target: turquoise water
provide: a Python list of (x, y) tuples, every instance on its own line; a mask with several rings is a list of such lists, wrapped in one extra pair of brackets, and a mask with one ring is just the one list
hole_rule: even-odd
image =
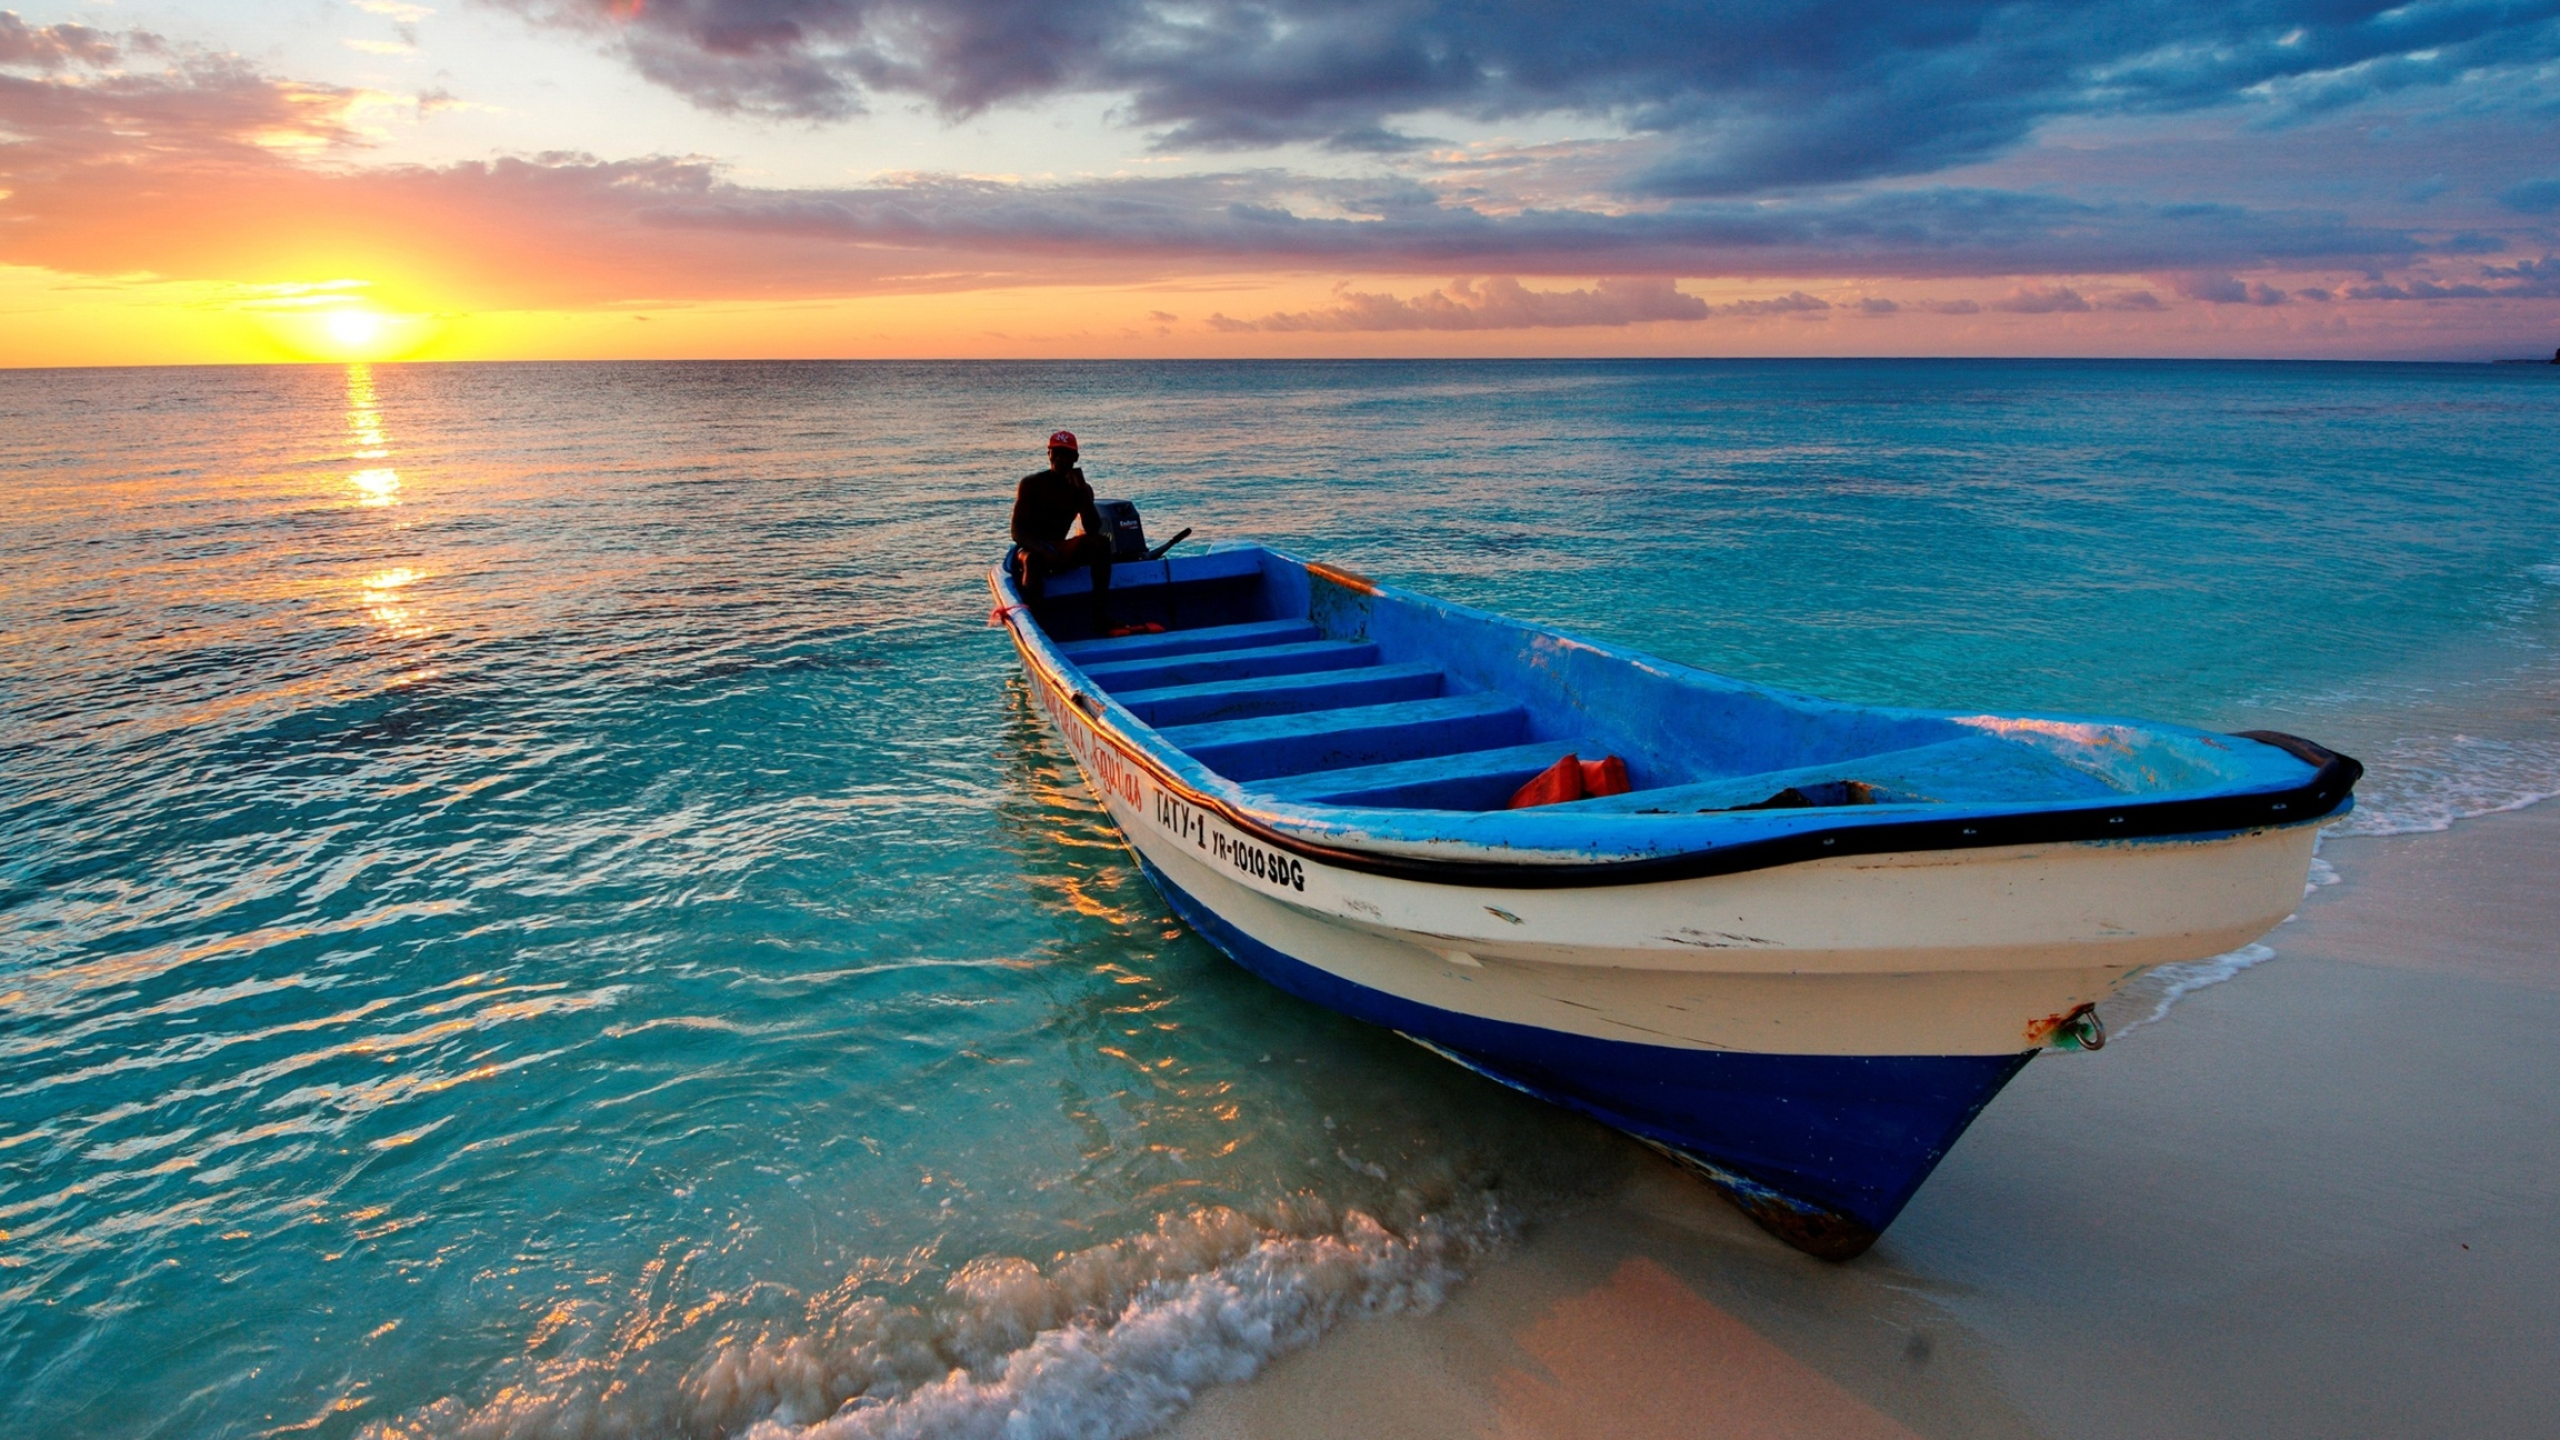
[(2560, 790), (2560, 373), (2505, 367), (2029, 363), (517, 366), (0, 373), (0, 1433), (34, 1435), (781, 1435), (833, 1415), (828, 1434), (1132, 1434), (1356, 1311), (1430, 1304), (1488, 1251), (1626, 1162), (1625, 1143), (1257, 985), (1170, 921), (1027, 708), (979, 576), (1042, 435), (1074, 427), (1102, 491), (1140, 499), (1156, 532), (1271, 540), (1369, 573), (1760, 680), (1867, 701), (2095, 710), (2313, 735), (2374, 764), (2357, 828), (2423, 829)]

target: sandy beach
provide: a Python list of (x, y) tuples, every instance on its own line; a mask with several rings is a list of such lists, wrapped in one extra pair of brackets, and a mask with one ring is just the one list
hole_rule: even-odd
[(1188, 1440), (1345, 1434), (1381, 1437), (1784, 1436), (2284, 1436), (2549, 1434), (2560, 1428), (2560, 1090), (2546, 1052), (2560, 1019), (2560, 805), (2547, 804), (2413, 837), (2331, 839), (2322, 852), (2341, 875), (2268, 939), (2275, 958), (2184, 999), (2160, 1022), (2123, 1030), (2103, 1053), (2041, 1058), (1989, 1109), (1874, 1252), (1845, 1266), (1811, 1260), (1772, 1242), (1706, 1189), (1630, 1145), (1627, 1183), (1581, 1212), (1543, 1225), (1434, 1314), (1365, 1320), (1198, 1404), (1171, 1432)]

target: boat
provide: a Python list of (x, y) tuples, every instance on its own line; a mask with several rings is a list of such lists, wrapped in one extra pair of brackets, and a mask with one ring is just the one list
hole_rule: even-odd
[(1053, 577), (1033, 601), (1001, 563), (989, 581), (1039, 706), (1172, 910), (1245, 969), (1295, 996), (1397, 1032), (1487, 1077), (1621, 1129), (1688, 1165), (1786, 1243), (1833, 1260), (1865, 1252), (1990, 1100), (2038, 1053), (2103, 1045), (2098, 1003), (2149, 968), (2229, 953), (2273, 928), (2300, 903), (2318, 826), (2350, 808), (2360, 764), (2299, 737), (2076, 715), (1970, 713), (1845, 704), (1752, 684), (1394, 587), (1255, 543), (1116, 563), (1099, 619), (1084, 572)]

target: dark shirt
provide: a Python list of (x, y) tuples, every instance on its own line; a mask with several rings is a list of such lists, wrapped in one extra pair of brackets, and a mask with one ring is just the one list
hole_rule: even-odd
[(1079, 468), (1066, 471), (1044, 470), (1025, 476), (1018, 485), (1010, 532), (1015, 543), (1026, 546), (1056, 546), (1065, 540), (1070, 524), (1081, 518), (1085, 535), (1101, 536), (1105, 530), (1096, 509), (1094, 494)]

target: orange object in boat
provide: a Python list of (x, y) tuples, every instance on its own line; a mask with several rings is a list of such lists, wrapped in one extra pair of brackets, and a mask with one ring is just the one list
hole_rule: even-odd
[(1505, 808), (1518, 809), (1628, 793), (1632, 789), (1624, 759), (1613, 754), (1596, 761), (1584, 761), (1570, 752), (1517, 790)]
[(1580, 762), (1581, 785), (1584, 798), (1594, 798), (1626, 794), (1632, 789), (1625, 763), (1621, 757), (1610, 755), (1600, 760)]
[(1518, 789), (1505, 808), (1520, 809), (1584, 799), (1584, 768), (1577, 755), (1569, 753)]

